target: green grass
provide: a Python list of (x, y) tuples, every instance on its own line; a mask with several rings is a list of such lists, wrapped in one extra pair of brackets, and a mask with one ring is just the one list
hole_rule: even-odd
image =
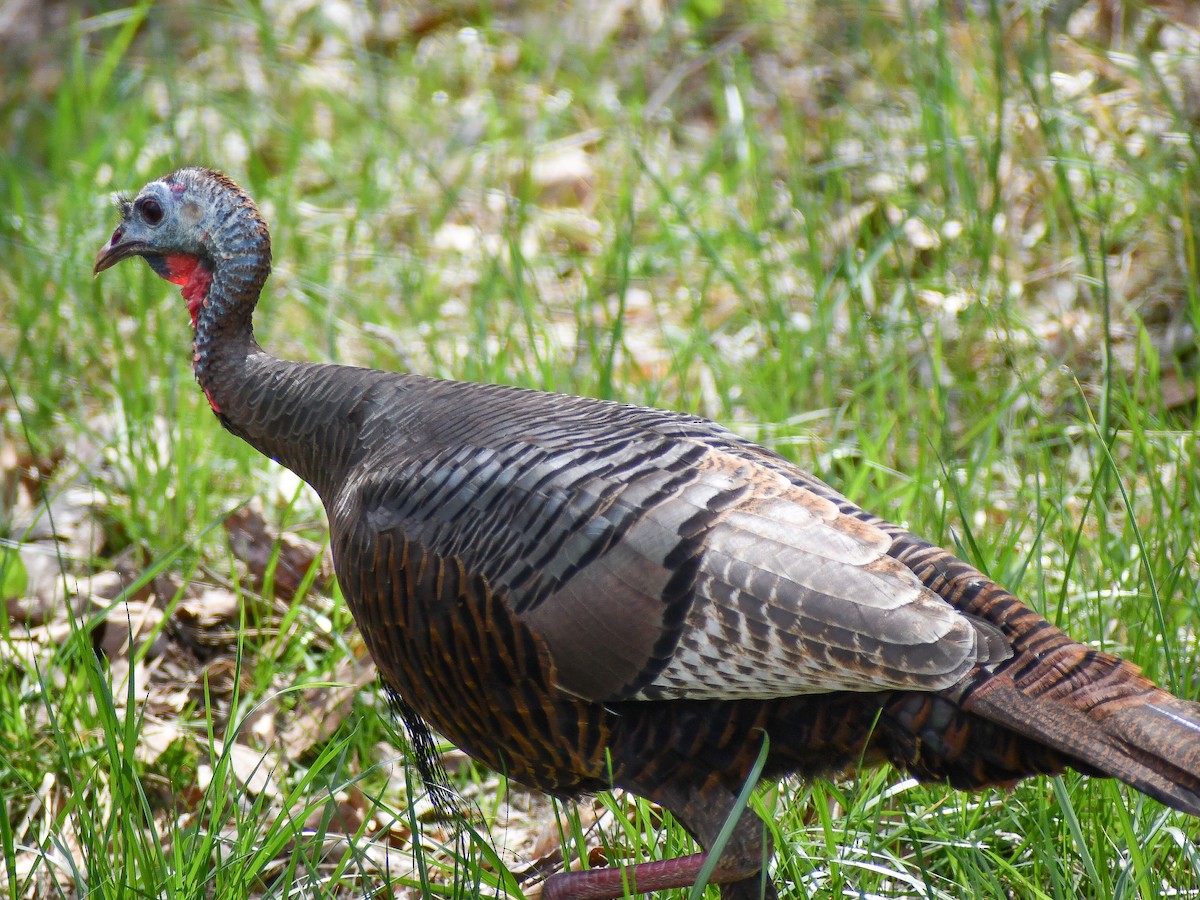
[[(336, 731), (294, 757), (274, 742), (303, 711), (302, 691), (327, 683), (360, 646), (338, 594), (309, 586), (291, 606), (261, 598), (232, 556), (222, 520), (251, 497), (262, 497), (271, 524), (324, 540), (317, 500), (219, 427), (191, 378), (186, 313), (176, 292), (134, 264), (91, 280), (91, 260), (116, 222), (107, 198), (185, 163), (225, 168), (258, 199), (272, 226), (276, 267), (256, 320), (260, 341), (277, 354), (582, 393), (706, 414), (776, 448), (863, 504), (964, 555), (1079, 639), (1130, 658), (1181, 696), (1198, 694), (1200, 470), (1197, 466), (1197, 125), (1187, 83), (1198, 33), (1133, 8), (1118, 33), (1056, 11), (1044, 22), (1032, 3), (759, 3), (686, 3), (656, 24), (631, 7), (617, 29), (557, 4), (465, 4), (439, 24), (429, 8), (243, 3), (117, 7), (5, 49), (0, 135), (0, 600), (23, 592), (13, 549), (37, 543), (16, 498), (69, 511), (84, 486), (101, 499), (57, 564), (72, 576), (120, 570), (161, 609), (167, 651), (96, 659), (94, 632), (124, 614), (111, 600), (83, 604), (53, 637), (0, 616), (0, 891), (4, 896), (345, 897), (408, 887), (453, 897), (520, 888), (535, 836), (562, 837), (567, 853), (641, 859), (689, 852), (687, 835), (645, 803), (604, 797), (598, 834), (591, 805), (548, 807), (465, 763), (452, 776), (481, 819), (461, 834), (431, 815), (402, 759), (403, 740), (373, 688), (360, 691)], [(888, 769), (845, 782), (769, 786), (753, 798), (776, 828), (778, 880), (796, 897), (1197, 897), (1197, 823), (1113, 784), (1070, 776), (972, 796), (912, 783)], [(238, 592), (240, 615), (189, 644), (182, 606), (205, 584)], [(233, 771), (232, 744), (267, 749), (276, 794), (247, 790)], [(157, 758), (145, 754), (147, 727), (168, 721), (180, 734)]]

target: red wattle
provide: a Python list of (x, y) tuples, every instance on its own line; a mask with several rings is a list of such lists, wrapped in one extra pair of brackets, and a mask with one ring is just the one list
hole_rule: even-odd
[(186, 300), (193, 327), (195, 326), (201, 304), (207, 294), (212, 278), (212, 273), (196, 256), (181, 254), (172, 254), (165, 257), (168, 270), (167, 280), (182, 286), (182, 296)]
[(168, 271), (167, 280), (180, 285), (185, 285), (199, 263), (199, 258), (193, 255), (179, 254), (166, 255), (165, 260)]

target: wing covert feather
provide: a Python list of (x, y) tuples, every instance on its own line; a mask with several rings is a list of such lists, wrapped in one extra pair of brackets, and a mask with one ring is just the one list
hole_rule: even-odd
[(641, 432), (621, 443), (599, 430), (593, 446), (580, 431), (563, 441), (523, 439), (485, 447), (455, 446), (424, 455), (408, 472), (393, 465), (384, 480), (368, 475), (359, 487), (359, 506), (377, 531), (398, 530), (442, 558), (461, 560), (468, 570), (480, 574), (548, 648), (561, 690), (597, 702), (642, 698), (750, 699), (829, 691), (938, 690), (956, 683), (978, 664), (999, 661), (1008, 651), (991, 626), (966, 616), (924, 587), (908, 568), (888, 555), (891, 537), (868, 522), (843, 514), (828, 500), (770, 467), (695, 439)]

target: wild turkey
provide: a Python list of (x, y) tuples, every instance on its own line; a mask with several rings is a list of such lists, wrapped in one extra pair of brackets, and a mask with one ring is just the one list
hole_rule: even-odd
[[(336, 569), (349, 604), (384, 678), (408, 710), (479, 760), (526, 785), (566, 797), (619, 785), (669, 808), (705, 849), (713, 846), (768, 738), (764, 777), (828, 774), (886, 760), (920, 778), (971, 790), (1066, 768), (1117, 778), (1177, 809), (1200, 816), (1200, 706), (1161, 691), (1130, 663), (1077, 644), (964, 561), (871, 514), (782, 458), (702, 418), (576, 397), (273, 358), (253, 339), (251, 319), (272, 260), (268, 230), (253, 201), (223, 173), (187, 167), (145, 186), (135, 199), (120, 201), (120, 223), (95, 260), (95, 274), (134, 255), (181, 288), (194, 323), (194, 374), (223, 426), (313, 485), (327, 508)], [(640, 892), (693, 884), (705, 859), (703, 853), (630, 867), (556, 874), (545, 883), (543, 897), (574, 900), (623, 896), (625, 879)], [(771, 851), (760, 819), (749, 809), (741, 814), (712, 876), (726, 899), (777, 896), (762, 865)]]

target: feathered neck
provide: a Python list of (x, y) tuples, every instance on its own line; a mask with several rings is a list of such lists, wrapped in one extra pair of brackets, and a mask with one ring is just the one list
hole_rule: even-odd
[(200, 257), (167, 261), (173, 268), (171, 280), (181, 283), (194, 326), (193, 371), (215, 412), (222, 415), (244, 387), (235, 376), (247, 354), (261, 353), (253, 337), (252, 315), (271, 269), (271, 245), (268, 227), (251, 198), (226, 175), (212, 170), (191, 168), (178, 170), (164, 180), (176, 191), (197, 193), (197, 208), (204, 210), (202, 250)]

